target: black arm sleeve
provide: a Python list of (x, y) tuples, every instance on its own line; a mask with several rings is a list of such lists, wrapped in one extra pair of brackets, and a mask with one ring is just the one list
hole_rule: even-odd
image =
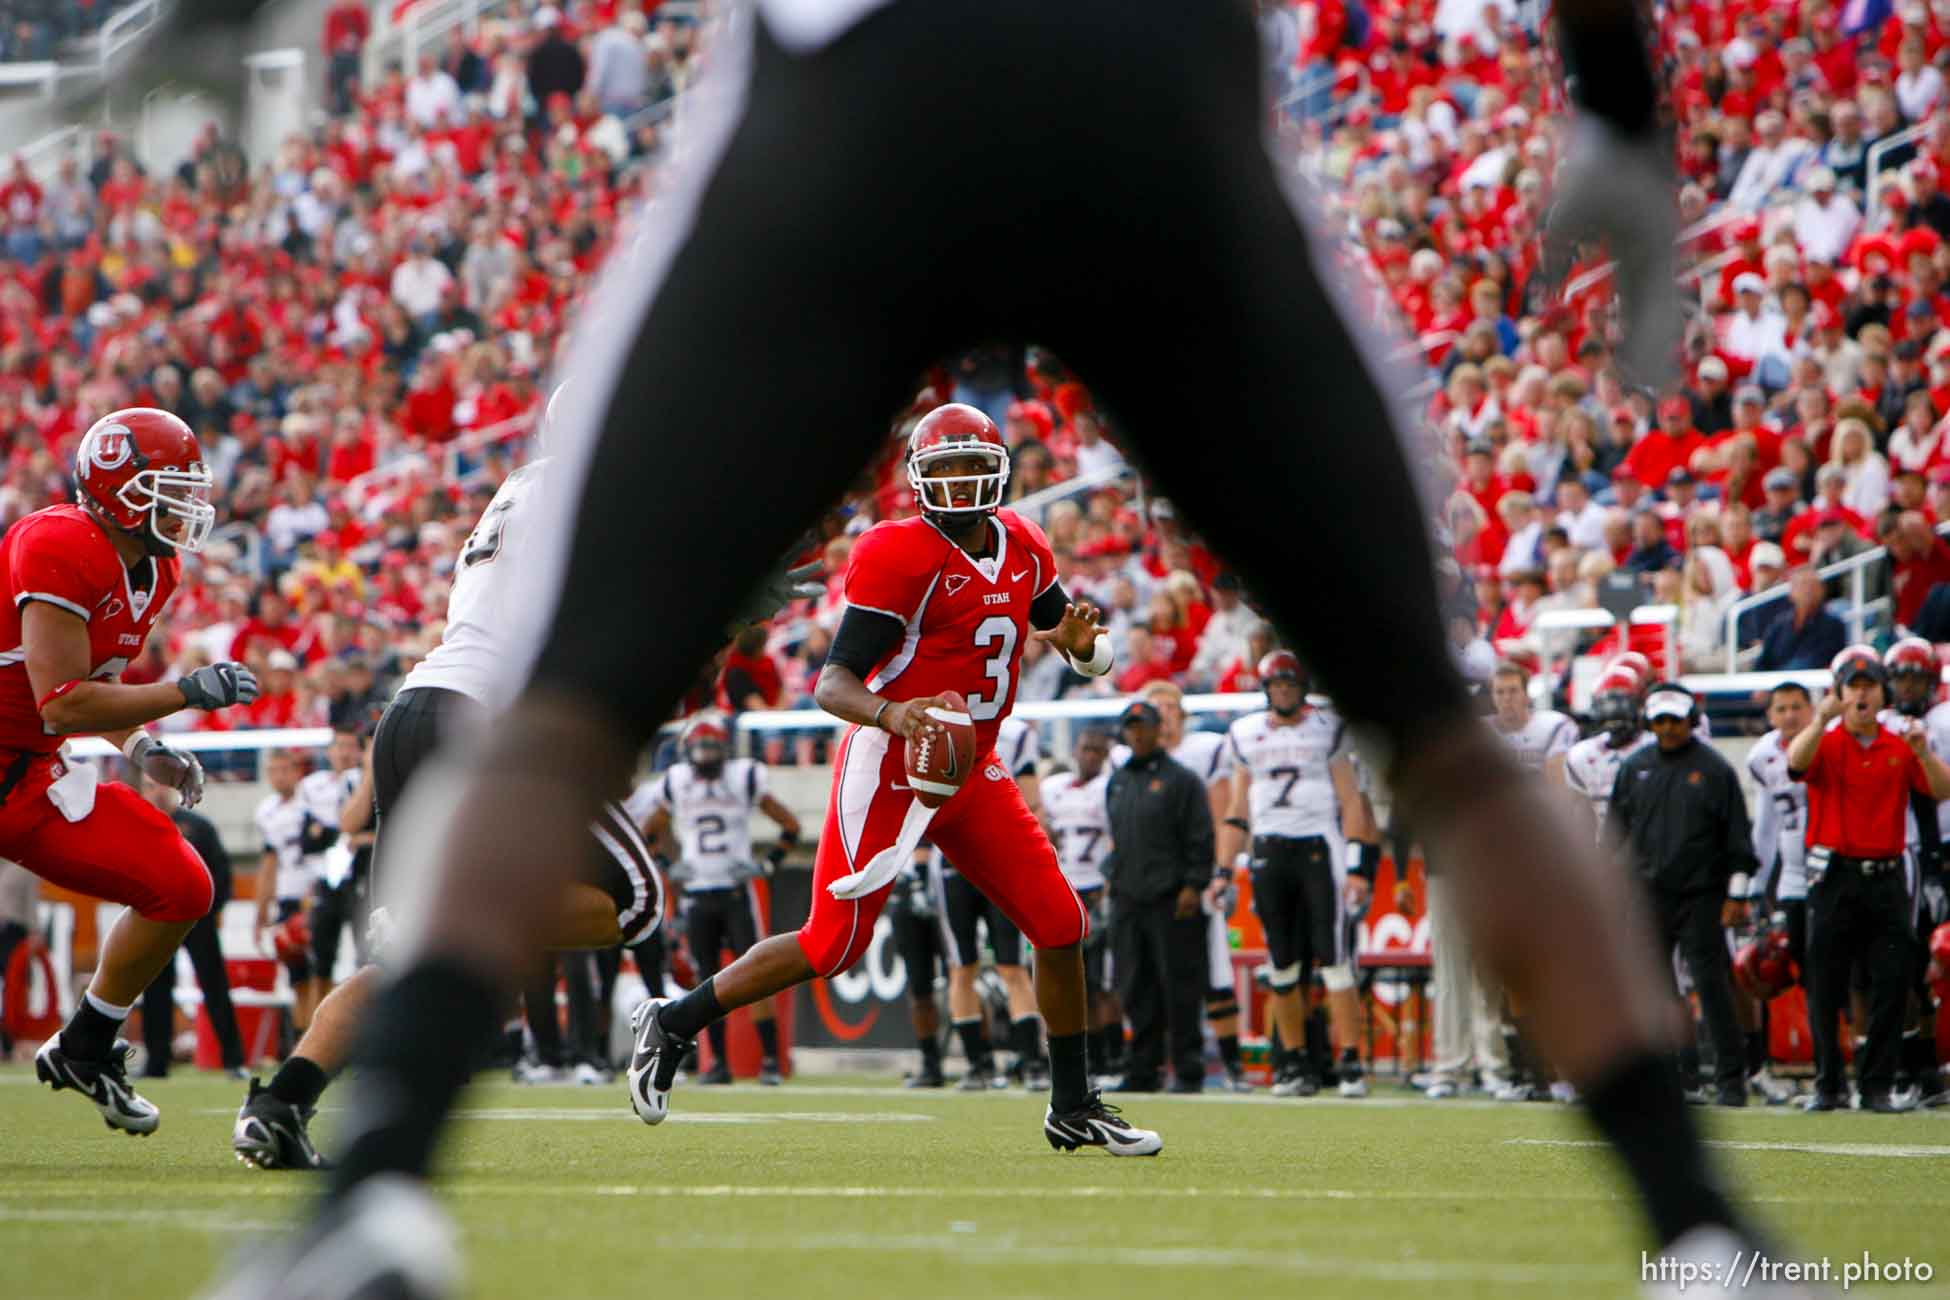
[(1587, 110), (1627, 135), (1639, 135), (1651, 130), (1657, 120), (1658, 92), (1647, 50), (1646, 28), (1634, 0), (1578, 0), (1556, 6), (1557, 26), (1572, 97)]
[(1034, 599), (1029, 611), (1029, 622), (1031, 627), (1038, 630), (1046, 630), (1056, 626), (1062, 619), (1065, 608), (1070, 602), (1059, 581), (1053, 583)]
[(847, 668), (864, 681), (875, 665), (881, 662), (900, 642), (906, 630), (901, 621), (885, 613), (852, 606), (846, 609), (827, 655), (826, 662)]

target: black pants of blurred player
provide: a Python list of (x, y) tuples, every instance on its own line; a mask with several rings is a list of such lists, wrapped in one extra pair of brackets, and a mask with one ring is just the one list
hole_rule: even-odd
[[(239, 1068), (246, 1064), (218, 933), (218, 923), (224, 900), (219, 899), (208, 916), (197, 922), (182, 941), (182, 949), (189, 955), (220, 1052), (221, 1066), (227, 1070)], [(144, 1042), (147, 1053), (146, 1077), (165, 1077), (169, 1070), (174, 1029), (174, 992), (177, 962), (170, 960), (145, 991), (142, 1003)]]
[(950, 968), (946, 937), (925, 880), (904, 878), (895, 888), (886, 911), (890, 921), (895, 948), (903, 961), (911, 1021), (922, 1060), (921, 1077), (931, 1083), (940, 1079), (943, 1050), (942, 1022), (938, 988)]
[[(686, 891), (684, 903), (685, 924), (690, 949), (700, 983), (716, 974), (723, 962), (723, 953), (729, 951), (734, 959), (741, 956), (761, 938), (756, 896), (748, 884), (724, 889), (699, 889)], [(713, 1021), (706, 1030), (718, 1068), (729, 1071), (728, 1026), (723, 1018)], [(754, 1021), (765, 1060), (775, 1064), (778, 1058), (775, 1020)]]
[(1817, 1092), (1831, 1096), (1846, 1095), (1847, 1083), (1837, 1019), (1847, 1005), (1850, 967), (1859, 960), (1864, 965), (1870, 986), (1865, 1046), (1856, 1059), (1858, 1087), (1865, 1098), (1886, 1095), (1893, 1089), (1902, 1035), (1903, 1012), (1911, 981), (1911, 901), (1900, 859), (1881, 866), (1836, 856), (1808, 893), (1807, 970), (1811, 1033), (1814, 1041)]
[(1676, 947), (1689, 972), (1715, 1054), (1715, 1082), (1718, 1088), (1745, 1091), (1748, 1072), (1744, 1035), (1733, 1003), (1730, 960), (1721, 914), (1724, 896), (1712, 893), (1679, 895), (1653, 890), (1650, 896), (1660, 951), (1668, 952)]
[[(1113, 980), (1111, 950), (1114, 925), (1107, 886), (1077, 890), (1090, 922), (1090, 931), (1083, 948), (1086, 989), (1090, 1013), (1090, 1063), (1093, 1074), (1119, 1074), (1125, 1070), (1124, 1026)], [(1208, 993), (1208, 1012), (1212, 994)]]
[(1143, 1090), (1156, 1086), (1167, 1058), (1180, 1087), (1201, 1088), (1204, 1075), (1202, 1040), (1203, 1001), (1207, 983), (1206, 917), (1198, 910), (1183, 919), (1176, 916), (1176, 898), (1137, 902), (1119, 897), (1113, 910), (1112, 959), (1119, 994), (1130, 1029), (1125, 1078), (1126, 1090)]
[(370, 853), (362, 850), (355, 858), (352, 872), (335, 887), (321, 880), (314, 887), (310, 922), (315, 969), (320, 977), (329, 980), (333, 978), (344, 933), (350, 928), (357, 967), (368, 964), (367, 933), (370, 907), (367, 873)]

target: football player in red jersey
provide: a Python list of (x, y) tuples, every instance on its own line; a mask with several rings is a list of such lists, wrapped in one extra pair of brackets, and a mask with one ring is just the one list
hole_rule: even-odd
[(110, 930), (89, 988), (71, 1020), (35, 1056), (38, 1079), (58, 1090), (71, 1087), (91, 1099), (110, 1128), (147, 1135), (159, 1125), (158, 1109), (129, 1087), (125, 1044), (115, 1034), (133, 1004), (213, 903), (207, 868), (168, 818), (119, 782), (97, 786), (94, 766), (66, 764), (59, 751), (64, 736), (95, 733), (120, 746), (134, 765), (193, 805), (203, 793), (203, 773), (195, 757), (156, 741), (142, 726), (185, 708), (217, 709), (256, 698), (259, 688), (249, 669), (229, 661), (201, 668), (171, 684), (121, 685), (120, 672), (137, 655), (179, 580), (178, 550), (199, 551), (213, 525), (212, 479), (195, 436), (179, 418), (160, 410), (133, 407), (106, 415), (83, 434), (76, 455), (77, 504), (49, 507), (21, 519), (0, 541), (0, 576), (9, 598), (0, 609), (0, 853), (64, 888), (129, 906)]
[(730, 1011), (814, 978), (835, 977), (865, 954), (892, 881), (844, 902), (827, 889), (895, 844), (914, 798), (905, 778), (904, 745), (932, 723), (924, 711), (952, 690), (964, 695), (977, 732), (977, 760), (968, 782), (940, 808), (927, 828), (929, 839), (1036, 945), (1036, 996), (1049, 1033), (1053, 1089), (1044, 1134), (1060, 1150), (1098, 1145), (1117, 1155), (1155, 1155), (1162, 1141), (1122, 1120), (1091, 1088), (1086, 1058), (1087, 1000), (1081, 944), (1089, 929), (1087, 914), (1064, 876), (1045, 832), (992, 753), (996, 732), (1013, 705), (1022, 648), (1031, 636), (1049, 642), (1087, 674), (1108, 672), (1112, 657), (1095, 608), (1064, 596), (1048, 541), (1036, 524), (1001, 506), (1009, 456), (990, 418), (971, 406), (950, 403), (925, 416), (911, 434), (906, 468), (922, 514), (867, 530), (851, 551), (844, 583), (847, 606), (814, 694), (821, 707), (852, 725), (839, 746), (824, 832), (820, 835), (810, 917), (796, 934), (771, 937), (680, 999), (647, 1001), (636, 1013), (636, 1048), (629, 1073), (632, 1106), (647, 1124), (662, 1122), (677, 1066), (695, 1035)]

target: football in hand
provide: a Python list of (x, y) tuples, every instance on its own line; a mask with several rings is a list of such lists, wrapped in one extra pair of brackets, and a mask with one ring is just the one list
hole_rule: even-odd
[(929, 723), (906, 742), (905, 763), (908, 780), (920, 803), (931, 808), (939, 807), (953, 796), (972, 773), (976, 758), (976, 731), (965, 700), (959, 693), (947, 692), (924, 711)]

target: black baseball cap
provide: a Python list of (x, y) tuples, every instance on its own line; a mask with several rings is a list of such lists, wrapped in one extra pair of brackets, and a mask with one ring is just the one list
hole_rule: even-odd
[(1120, 729), (1136, 722), (1144, 722), (1154, 726), (1161, 725), (1161, 715), (1154, 705), (1144, 699), (1133, 699), (1126, 707), (1120, 716), (1119, 723)]

